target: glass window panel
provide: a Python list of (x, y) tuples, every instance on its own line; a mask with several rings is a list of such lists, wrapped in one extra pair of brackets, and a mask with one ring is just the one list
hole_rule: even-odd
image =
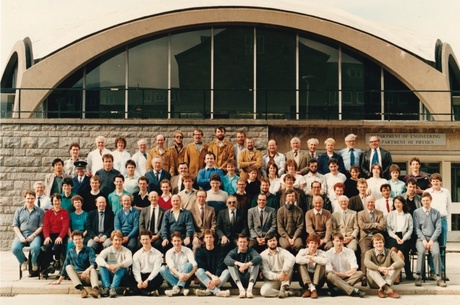
[(253, 84), (254, 72), (253, 47), (254, 31), (252, 27), (231, 27), (233, 28), (220, 29), (216, 30), (214, 34), (214, 118), (225, 118), (250, 115), (253, 111)]
[(380, 90), (381, 90), (380, 81), (381, 70), (379, 66), (365, 58), (357, 54), (342, 48), (342, 119), (347, 120), (359, 119), (376, 120), (380, 120), (381, 105)]
[(82, 118), (82, 105), (83, 83), (83, 69), (80, 69), (66, 79), (48, 96), (46, 105), (48, 118)]
[[(460, 163), (452, 163), (451, 166), (451, 188), (452, 192), (451, 194), (453, 203), (454, 202), (460, 202)], [(456, 229), (460, 231), (460, 228)]]
[(411, 90), (390, 73), (386, 71), (384, 73), (384, 85), (385, 91), (384, 95), (385, 107), (385, 120), (419, 120), (419, 100), (416, 95), (411, 92)]
[(125, 107), (125, 66), (126, 51), (116, 54), (111, 54), (104, 56), (99, 59), (94, 61), (87, 66), (86, 87), (86, 106), (87, 118), (99, 117), (104, 118), (123, 118)]
[[(299, 91), (300, 118), (313, 119), (338, 119), (338, 48), (330, 46), (320, 42), (303, 37), (299, 37)], [(291, 112), (293, 110), (291, 105)]]
[(171, 37), (171, 104), (174, 117), (191, 118), (198, 118), (209, 117), (210, 109), (211, 62), (211, 31), (208, 29), (174, 34)]
[(168, 114), (168, 41), (169, 37), (162, 37), (160, 38), (145, 42), (129, 49), (128, 55), (129, 69), (129, 82), (128, 101), (129, 117), (141, 118), (166, 118)]
[(257, 40), (257, 70), (257, 108), (258, 118), (265, 119), (284, 119), (289, 118), (289, 113), (290, 109), (295, 109), (296, 101), (296, 94), (295, 90), (296, 86), (296, 37), (295, 33), (286, 31), (269, 28), (257, 28), (256, 36)]

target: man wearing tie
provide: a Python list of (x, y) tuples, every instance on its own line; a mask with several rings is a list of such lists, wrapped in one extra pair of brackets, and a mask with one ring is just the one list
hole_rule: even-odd
[(140, 176), (144, 176), (146, 172), (147, 168), (147, 141), (144, 139), (140, 139), (137, 143), (138, 151), (134, 154), (133, 155), (131, 159), (136, 163), (136, 171), (139, 177)]
[(85, 228), (87, 232), (86, 238), (88, 239), (87, 245), (92, 248), (93, 248), (95, 253), (100, 253), (102, 249), (108, 248), (111, 244), (110, 235), (114, 228), (114, 216), (112, 210), (106, 209), (107, 203), (105, 197), (100, 196), (96, 198), (96, 203), (97, 209), (90, 211), (88, 214), (87, 220)]
[(35, 203), (34, 201), (35, 206), (39, 207), (45, 211), (49, 210), (51, 207), (51, 202), (49, 197), (44, 194), (44, 186), (43, 182), (39, 181), (38, 181), (34, 183), (34, 189), (36, 196)]
[(148, 171), (145, 176), (148, 178), (149, 184), (149, 192), (154, 191), (158, 193), (161, 197), (162, 192), (161, 188), (160, 181), (164, 179), (171, 179), (171, 177), (170, 173), (162, 169), (162, 161), (161, 157), (157, 156), (155, 156), (154, 158), (153, 156), (151, 163), (153, 167), (153, 169)]
[(249, 247), (253, 248), (259, 253), (266, 249), (266, 245), (265, 236), (270, 232), (276, 232), (277, 221), (276, 220), (276, 213), (275, 209), (266, 206), (267, 202), (266, 194), (259, 194), (257, 202), (258, 206), (255, 207), (248, 210), (248, 225), (250, 236)]
[(72, 192), (81, 196), (90, 190), (90, 177), (87, 176), (86, 173), (87, 162), (80, 160), (78, 160), (74, 162), (74, 163), (76, 175), (72, 178), (73, 185)]
[(195, 206), (190, 211), (192, 215), (194, 223), (194, 235), (192, 243), (193, 245), (193, 252), (196, 253), (197, 249), (201, 248), (204, 236), (204, 232), (208, 229), (215, 231), (216, 225), (216, 216), (214, 208), (206, 204), (206, 192), (200, 189), (197, 193), (197, 198)]
[(177, 194), (182, 191), (185, 187), (184, 182), (184, 175), (189, 173), (188, 167), (187, 163), (183, 162), (178, 165), (178, 170), (179, 174), (174, 176), (170, 179), (172, 187), (172, 194)]
[(237, 199), (234, 195), (230, 195), (226, 202), (227, 208), (219, 212), (217, 218), (216, 231), (217, 237), (218, 235), (220, 245), (224, 248), (224, 252), (227, 253), (235, 247), (237, 242), (238, 236), (240, 234), (248, 235), (247, 220), (247, 215), (245, 211), (237, 208)]
[(370, 148), (363, 153), (360, 162), (360, 166), (363, 174), (368, 178), (372, 176), (371, 172), (372, 165), (377, 163), (381, 166), (382, 170), (382, 176), (388, 179), (389, 177), (389, 166), (393, 163), (391, 153), (383, 148), (379, 147), (380, 141), (378, 136), (372, 135), (369, 140), (369, 144)]
[(141, 211), (139, 219), (139, 231), (149, 230), (153, 234), (151, 238), (151, 243), (154, 248), (160, 251), (164, 250), (163, 249), (161, 243), (162, 243), (161, 234), (161, 224), (163, 217), (164, 213), (163, 209), (159, 207), (158, 202), (159, 196), (157, 192), (153, 191), (148, 194), (148, 198), (150, 202), (150, 206), (143, 208)]
[(345, 137), (345, 143), (347, 147), (339, 151), (338, 154), (342, 157), (346, 171), (348, 172), (350, 171), (350, 167), (354, 165), (359, 165), (360, 158), (362, 154), (362, 150), (358, 148), (355, 147), (356, 143), (356, 138), (358, 137), (354, 134), (350, 134)]
[(380, 191), (383, 197), (377, 200), (376, 201), (376, 209), (382, 211), (385, 218), (393, 209), (393, 198), (390, 197), (391, 193), (391, 186), (388, 184), (384, 184), (380, 186)]
[(301, 151), (301, 142), (299, 138), (295, 137), (290, 140), (291, 148), (292, 150), (287, 152), (285, 155), (286, 156), (286, 160), (293, 160), (296, 162), (297, 166), (297, 171), (298, 173), (303, 175), (307, 173), (308, 171), (308, 155), (305, 151)]
[(359, 229), (357, 219), (357, 212), (349, 209), (348, 208), (349, 199), (345, 195), (341, 195), (338, 199), (340, 209), (332, 214), (332, 235), (339, 233), (343, 236), (343, 245), (355, 252), (358, 246), (358, 239)]

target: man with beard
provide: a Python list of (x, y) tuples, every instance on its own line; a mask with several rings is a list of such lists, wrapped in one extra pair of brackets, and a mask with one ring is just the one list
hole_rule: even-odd
[(239, 156), (239, 155), (242, 151), (246, 150), (245, 141), (246, 143), (246, 134), (245, 132), (241, 130), (242, 131), (237, 131), (236, 136), (236, 142), (237, 142), (234, 146), (234, 151), (235, 161), (237, 161), (237, 168), (239, 168), (238, 160)]
[(196, 127), (193, 133), (193, 142), (187, 145), (185, 149), (184, 158), (184, 162), (188, 164), (189, 168), (189, 172), (192, 176), (197, 177), (199, 170), (205, 166), (204, 162), (205, 156), (208, 150), (208, 145), (202, 142), (203, 134), (202, 130)]
[(318, 172), (318, 163), (317, 159), (310, 159), (308, 162), (308, 167), (309, 171), (305, 176), (304, 174), (304, 178), (306, 185), (304, 189), (305, 194), (310, 195), (312, 194), (312, 190), (311, 186), (313, 182), (320, 182), (321, 186), (322, 186), (321, 193), (322, 194), (326, 194), (327, 192), (326, 182), (323, 175), (319, 173)]
[(301, 209), (293, 203), (296, 201), (296, 192), (293, 190), (288, 190), (285, 194), (285, 205), (277, 211), (277, 223), (278, 233), (280, 237), (279, 242), (281, 248), (288, 250), (296, 254), (303, 246), (302, 238), (304, 229), (304, 215), (302, 209)]
[(225, 136), (226, 130), (224, 126), (218, 126), (215, 130), (215, 134), (216, 138), (209, 144), (208, 151), (213, 153), (215, 157), (215, 163), (217, 167), (224, 171), (226, 170), (227, 160), (235, 159), (234, 154), (234, 150), (233, 146), (229, 141), (225, 140)]
[(249, 170), (254, 168), (257, 169), (257, 177), (261, 177), (261, 169), (263, 164), (262, 155), (260, 151), (255, 148), (255, 144), (254, 139), (250, 137), (246, 139), (246, 149), (240, 153), (237, 164), (240, 169), (240, 177), (246, 179), (248, 178)]
[(171, 173), (172, 176), (179, 174), (178, 169), (178, 165), (184, 162), (185, 154), (185, 149), (183, 144), (183, 140), (184, 136), (182, 132), (178, 130), (174, 132), (174, 145), (173, 145), (168, 149), (172, 157), (174, 164), (174, 173)]

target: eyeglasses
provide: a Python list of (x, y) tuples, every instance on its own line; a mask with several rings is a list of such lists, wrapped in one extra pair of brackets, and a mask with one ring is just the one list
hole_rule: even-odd
[(202, 136), (202, 134), (193, 134), (193, 136)]
[(175, 138), (178, 138), (183, 139), (183, 136), (175, 136)]
[(236, 201), (227, 201), (228, 204), (236, 204)]

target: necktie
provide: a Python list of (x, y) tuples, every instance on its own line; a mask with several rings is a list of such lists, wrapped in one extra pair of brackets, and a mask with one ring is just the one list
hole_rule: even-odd
[(429, 215), (429, 211), (428, 209), (425, 213), (427, 216)]
[(387, 212), (389, 213), (390, 212), (390, 208), (388, 199), (386, 199), (386, 204)]
[(155, 175), (158, 182), (159, 182), (160, 176), (159, 172), (157, 171)]
[(81, 177), (79, 177), (79, 183), (82, 183), (83, 178)]
[(346, 220), (346, 211), (344, 211), (342, 216), (343, 220), (344, 224)]
[(184, 190), (185, 188), (184, 184), (182, 182), (181, 184), (180, 191)]
[(350, 166), (354, 165), (355, 163), (354, 149), (352, 147), (350, 150)]
[(230, 220), (231, 226), (233, 227), (235, 222), (235, 218), (234, 211), (231, 211), (231, 215)]
[(41, 207), (41, 202), (40, 201), (41, 197), (38, 197), (37, 199), (37, 203), (38, 207)]
[(374, 149), (374, 154), (372, 159), (372, 163), (371, 166), (375, 164), (379, 164), (379, 161), (378, 154), (376, 149)]
[(200, 215), (202, 223), (203, 226), (204, 223), (204, 209), (202, 206), (200, 209)]
[(260, 221), (262, 227), (263, 224), (263, 209), (261, 209), (260, 212)]
[(104, 218), (104, 212), (100, 212), (99, 215), (100, 215), (99, 218), (99, 233), (105, 232), (104, 231), (104, 223), (103, 225), (104, 221), (103, 222)]
[(311, 153), (310, 155), (312, 159), (315, 158), (314, 155), (314, 153)]
[(147, 154), (145, 153), (143, 153), (144, 158), (148, 159), (147, 158)]
[(373, 223), (375, 222), (374, 216), (374, 212), (370, 212), (370, 222)]
[(294, 157), (297, 157), (298, 152), (296, 151), (294, 151)]
[(156, 210), (154, 207), (153, 210), (150, 223), (150, 230), (153, 234), (157, 233), (155, 232), (156, 226), (155, 227), (156, 214), (155, 216), (156, 212)]
[(101, 156), (102, 156), (102, 150), (99, 151)]

